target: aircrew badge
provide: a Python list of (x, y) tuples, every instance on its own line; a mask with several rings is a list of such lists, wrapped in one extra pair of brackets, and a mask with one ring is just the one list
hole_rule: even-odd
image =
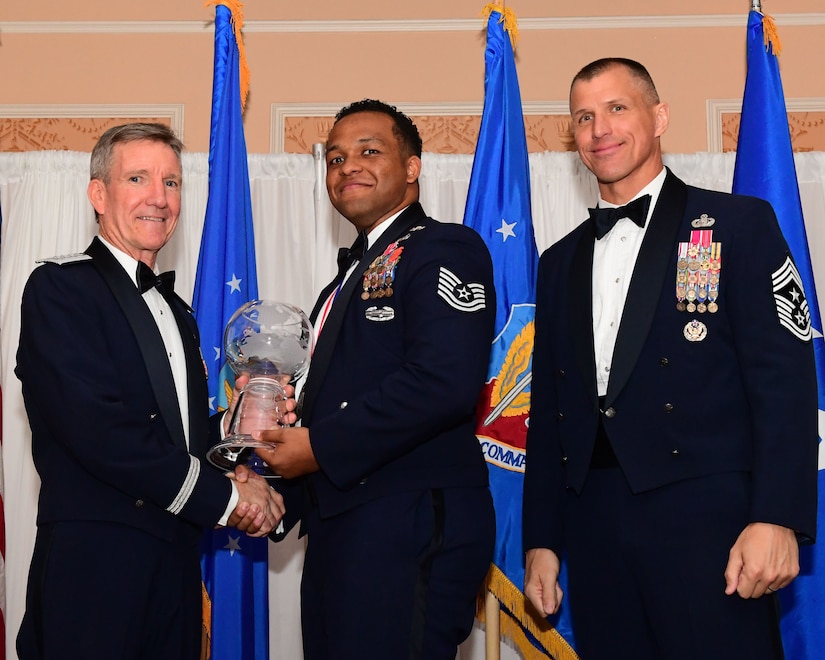
[(812, 330), (810, 312), (802, 285), (800, 275), (789, 255), (779, 269), (772, 274), (773, 293), (776, 304), (778, 319), (781, 325), (799, 339), (806, 342), (812, 339)]
[(684, 312), (715, 313), (719, 310), (718, 299), (721, 271), (721, 242), (712, 242), (712, 230), (692, 230), (689, 242), (680, 242), (677, 247), (676, 284), (677, 311)]
[(715, 223), (715, 219), (703, 213), (699, 216), (701, 217), (691, 220), (691, 226), (696, 229), (701, 228), (706, 228), (711, 227)]

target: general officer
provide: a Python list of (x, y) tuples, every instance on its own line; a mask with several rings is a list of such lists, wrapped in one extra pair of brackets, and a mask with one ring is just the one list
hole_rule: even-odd
[(30, 570), (25, 613), (16, 644), (20, 660), (62, 658), (195, 660), (201, 656), (201, 591), (199, 542), (205, 529), (228, 523), (257, 536), (270, 532), (283, 516), (283, 500), (262, 478), (247, 474), (237, 484), (206, 465), (204, 452), (219, 437), (219, 416), (209, 425), (205, 374), (192, 310), (172, 291), (173, 273), (158, 277), (154, 270), (157, 254), (176, 229), (181, 203), (181, 142), (168, 127), (148, 122), (114, 126), (103, 134), (92, 151), (88, 195), (99, 221), (99, 234), (83, 254), (50, 259), (31, 274), (23, 295), (20, 340), (16, 367), (32, 432), (32, 456), (41, 481), (35, 546)]

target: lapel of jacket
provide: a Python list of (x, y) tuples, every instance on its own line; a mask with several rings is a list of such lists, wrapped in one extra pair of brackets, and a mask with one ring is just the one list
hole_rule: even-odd
[[(343, 285), (336, 298), (325, 321), (313, 353), (307, 378), (301, 394), (300, 415), (307, 420), (311, 419), (314, 402), (330, 362), (346, 312), (353, 295), (362, 282), (361, 273), (393, 242), (415, 223), (426, 216), (420, 204), (416, 202), (410, 205), (392, 224), (367, 251), (352, 274)], [(325, 302), (337, 282), (335, 281), (323, 290), (312, 314), (317, 315), (319, 306)]]
[(568, 309), (572, 339), (577, 363), (582, 374), (583, 382), (587, 384), (589, 393), (595, 401), (597, 397), (595, 373), (595, 358), (592, 309), (592, 285), (593, 251), (595, 236), (591, 223), (587, 222), (575, 247), (568, 282)]
[(134, 283), (105, 245), (96, 237), (86, 251), (93, 259), (94, 265), (110, 289), (133, 331), (147, 370), (149, 378), (160, 412), (174, 442), (185, 447), (185, 438), (178, 401), (171, 369), (161, 336), (153, 317)]
[(615, 346), (605, 404), (609, 406), (615, 399), (630, 377), (649, 332), (667, 277), (674, 274), (675, 257), (673, 250), (678, 232), (683, 220), (687, 199), (687, 186), (668, 170), (666, 178), (640, 249), (629, 287)]
[(176, 293), (168, 300), (179, 329), (184, 350), (187, 372), (187, 382), (189, 422), (189, 452), (202, 458), (208, 449), (208, 441), (209, 431), (208, 416), (202, 407), (208, 403), (208, 392), (204, 361), (201, 354), (199, 333), (192, 308), (182, 299)]

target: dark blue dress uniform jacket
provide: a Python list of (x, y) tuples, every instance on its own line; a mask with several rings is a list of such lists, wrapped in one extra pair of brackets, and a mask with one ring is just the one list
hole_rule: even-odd
[[(751, 474), (750, 520), (784, 525), (811, 539), (815, 536), (817, 463), (816, 386), (811, 342), (800, 340), (779, 323), (771, 278), (790, 255), (770, 205), (758, 199), (718, 193), (690, 187), (668, 172), (636, 263), (620, 325), (606, 398), (601, 414), (597, 397), (592, 321), (592, 268), (594, 233), (587, 221), (542, 254), (539, 270), (531, 420), (528, 437), (524, 500), (524, 548), (544, 547), (559, 551), (563, 543), (562, 497), (565, 487), (580, 493), (585, 486), (600, 413), (614, 452), (633, 492), (647, 491), (670, 483), (723, 472), (742, 471)], [(677, 243), (690, 241), (691, 222), (704, 214), (714, 219), (712, 241), (721, 243), (721, 274), (717, 313), (697, 314), (676, 310)], [(705, 339), (689, 342), (683, 334), (687, 323), (695, 319), (706, 325)]]
[[(231, 494), (230, 481), (202, 460), (200, 469), (193, 469), (189, 452), (202, 459), (209, 445), (208, 400), (196, 324), (187, 305), (176, 296), (171, 304), (181, 332), (187, 363), (189, 399), (189, 451), (186, 446), (174, 382), (162, 339), (151, 314), (134, 283), (106, 247), (96, 238), (86, 252), (94, 259), (63, 265), (47, 263), (34, 270), (23, 295), (21, 335), (16, 372), (21, 381), (32, 433), (32, 455), (42, 483), (39, 500), (38, 524), (66, 521), (105, 521), (134, 527), (163, 539), (198, 543), (204, 529), (213, 526), (223, 514)], [(184, 494), (174, 515), (168, 511), (189, 476), (192, 491)]]
[[(305, 478), (310, 497), (307, 506), (317, 506), (321, 518), (335, 515), (369, 500), (394, 493), (434, 488), (487, 486), (488, 472), (475, 433), (475, 411), (479, 394), (485, 378), (494, 325), (495, 304), (490, 255), (478, 234), (463, 225), (438, 222), (426, 216), (418, 202), (406, 209), (369, 249), (339, 293), (319, 336), (301, 399), (302, 425), (309, 427), (313, 449), (321, 470)], [(437, 295), (441, 267), (447, 268), (465, 283), (481, 283), (487, 296), (484, 308), (473, 312), (458, 311)], [(364, 271), (398, 239), (403, 250), (395, 272), (391, 296), (363, 299)], [(322, 292), (312, 316), (314, 321), (333, 286)], [(287, 503), (286, 519), (294, 525), (297, 510)]]

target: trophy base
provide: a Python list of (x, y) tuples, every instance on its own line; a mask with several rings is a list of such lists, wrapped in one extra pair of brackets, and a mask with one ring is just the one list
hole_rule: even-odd
[(273, 444), (254, 440), (250, 435), (237, 435), (229, 437), (212, 447), (207, 453), (207, 460), (216, 467), (225, 471), (233, 471), (238, 465), (242, 465), (261, 476), (268, 479), (277, 479), (281, 477), (274, 473), (254, 450), (256, 448), (272, 449)]

